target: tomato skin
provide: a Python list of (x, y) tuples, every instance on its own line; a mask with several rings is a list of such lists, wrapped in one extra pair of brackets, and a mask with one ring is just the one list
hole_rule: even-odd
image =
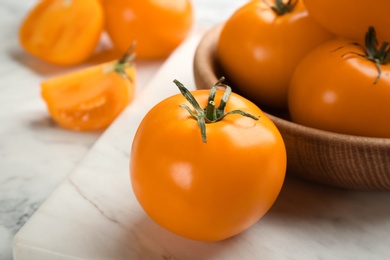
[(287, 107), (287, 88), (293, 72), (300, 60), (313, 48), (323, 42), (334, 37), (330, 33), (318, 25), (308, 14), (302, 2), (299, 1), (291, 13), (279, 16), (268, 6), (262, 1), (251, 1), (235, 12), (231, 18), (227, 20), (222, 30), (217, 47), (217, 56), (222, 68), (226, 75), (240, 93), (249, 99), (259, 104), (275, 107)]
[(379, 41), (390, 41), (390, 19), (388, 19), (388, 10), (390, 10), (390, 1), (386, 0), (373, 0), (367, 1), (345, 0), (341, 1), (337, 0), (303, 0), (308, 11), (313, 18), (326, 29), (338, 35), (353, 41), (363, 42), (361, 36), (365, 34), (369, 26), (373, 26), (380, 36)]
[(70, 1), (60, 0), (43, 0), (38, 3), (25, 18), (21, 25), (19, 32), (19, 40), (24, 50), (40, 59), (52, 64), (64, 66), (68, 66), (80, 64), (92, 56), (99, 41), (104, 25), (104, 14), (100, 3), (96, 0), (74, 0)]
[[(206, 124), (207, 143), (203, 143), (197, 122), (180, 104), (189, 104), (182, 95), (175, 95), (163, 101), (150, 110), (139, 126), (132, 145), (130, 168), (131, 181), (136, 198), (149, 216), (160, 225), (174, 233), (192, 239), (206, 241), (217, 241), (236, 235), (251, 226), (267, 212), (276, 199), (283, 184), (286, 166), (286, 154), (283, 141), (276, 127), (257, 106), (233, 92), (226, 107), (226, 112), (237, 109), (260, 116), (259, 121), (238, 115), (229, 115), (220, 122)], [(208, 90), (197, 90), (192, 93), (202, 107), (207, 104)], [(220, 100), (222, 92), (218, 90), (216, 100)]]
[[(292, 120), (298, 123), (320, 129), (346, 134), (375, 137), (390, 138), (390, 121), (387, 117), (390, 113), (390, 64), (381, 66), (383, 72), (378, 82), (374, 84), (378, 71), (374, 63), (356, 55), (348, 52), (365, 53), (358, 47), (350, 44), (348, 40), (338, 39), (322, 44), (306, 56), (297, 68), (290, 85), (289, 96), (289, 108)], [(340, 46), (345, 46), (337, 50)]]
[(164, 58), (168, 56), (185, 38), (192, 27), (193, 21), (193, 10), (190, 0), (145, 0), (141, 1), (135, 0), (108, 0), (102, 2), (106, 17), (106, 29), (114, 45), (120, 52), (125, 52), (135, 39), (137, 45), (135, 50), (139, 58), (153, 59)]
[(128, 67), (124, 71), (132, 80), (132, 82), (115, 71), (111, 70), (118, 61), (113, 61), (83, 69), (46, 80), (41, 83), (42, 97), (46, 103), (50, 114), (54, 121), (66, 129), (81, 131), (91, 131), (103, 129), (110, 125), (113, 121), (128, 104), (133, 98), (135, 90), (136, 74), (134, 66)]

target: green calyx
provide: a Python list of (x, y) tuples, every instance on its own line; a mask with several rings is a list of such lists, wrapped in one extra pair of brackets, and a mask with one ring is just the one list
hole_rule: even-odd
[(289, 0), (286, 2), (282, 0), (275, 0), (274, 4), (271, 4), (269, 3), (265, 0), (262, 1), (267, 5), (278, 15), (283, 15), (292, 12), (296, 5), (298, 1), (299, 0)]
[(133, 82), (133, 79), (126, 74), (125, 70), (129, 67), (134, 66), (134, 62), (136, 55), (134, 51), (135, 46), (135, 42), (132, 43), (132, 44), (122, 57), (120, 58), (116, 64), (114, 64), (113, 70), (123, 77), (127, 79), (131, 82)]
[(378, 74), (374, 82), (375, 85), (379, 81), (382, 74), (382, 70), (381, 65), (390, 62), (390, 48), (388, 42), (383, 42), (379, 48), (379, 45), (374, 27), (370, 26), (365, 36), (365, 47), (358, 43), (354, 42), (350, 43), (359, 47), (363, 50), (364, 54), (359, 53), (355, 52), (349, 52), (345, 53), (342, 57), (348, 54), (354, 54), (373, 62), (377, 68)]
[[(230, 86), (222, 83), (224, 81), (224, 77), (221, 77), (211, 88), (206, 108), (201, 108), (199, 104), (190, 91), (181, 83), (176, 79), (173, 81), (177, 86), (182, 94), (191, 105), (193, 109), (184, 104), (179, 105), (186, 109), (197, 121), (199, 127), (201, 131), (202, 141), (207, 144), (206, 127), (206, 123), (214, 123), (220, 121), (228, 115), (231, 114), (238, 114), (244, 116), (249, 117), (257, 121), (260, 118), (248, 113), (241, 110), (233, 110), (225, 113), (225, 107), (229, 99), (230, 95), (232, 91)], [(224, 87), (225, 91), (220, 102), (220, 104), (217, 108), (214, 100), (217, 91), (217, 87)]]

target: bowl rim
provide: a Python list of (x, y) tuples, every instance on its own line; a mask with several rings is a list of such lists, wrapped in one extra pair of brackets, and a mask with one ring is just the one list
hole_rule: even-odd
[(361, 145), (373, 146), (372, 145), (378, 146), (382, 146), (385, 148), (390, 148), (390, 138), (371, 137), (338, 133), (311, 127), (299, 124), (273, 115), (269, 113), (265, 112), (276, 124), (281, 125), (285, 128), (298, 133), (305, 133), (305, 136), (316, 137), (334, 142), (338, 142), (341, 141), (345, 143), (346, 141), (350, 143), (358, 143)]

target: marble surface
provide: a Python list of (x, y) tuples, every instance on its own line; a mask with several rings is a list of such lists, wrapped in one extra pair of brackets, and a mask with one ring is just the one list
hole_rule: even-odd
[(317, 185), (288, 177), (281, 193), (272, 209), (259, 221), (246, 232), (224, 241), (211, 243), (199, 242), (177, 236), (165, 230), (153, 222), (140, 207), (132, 192), (129, 179), (129, 158), (131, 142), (139, 123), (147, 111), (155, 104), (166, 97), (179, 92), (172, 82), (175, 77), (193, 90), (192, 63), (191, 56), (200, 37), (200, 33), (195, 33), (162, 66), (138, 97), (102, 136), (70, 175), (35, 213), (14, 238), (14, 259), (59, 259), (63, 260), (80, 259), (242, 259), (390, 259), (390, 209), (387, 205), (390, 198), (390, 192), (366, 192), (350, 191)]
[[(15, 234), (62, 182), (66, 180), (72, 171), (83, 159), (99, 138), (106, 135), (102, 131), (85, 133), (73, 132), (62, 129), (50, 120), (44, 103), (40, 97), (39, 85), (42, 80), (70, 70), (45, 64), (25, 54), (19, 45), (17, 38), (17, 32), (22, 20), (31, 7), (36, 4), (38, 0), (0, 0), (0, 260), (12, 259), (12, 240)], [(197, 27), (207, 28), (227, 18), (235, 9), (246, 1), (240, 0), (193, 0)], [(141, 62), (137, 63), (139, 77), (138, 88), (141, 90), (159, 68), (163, 61)], [(107, 46), (103, 37), (101, 49)]]

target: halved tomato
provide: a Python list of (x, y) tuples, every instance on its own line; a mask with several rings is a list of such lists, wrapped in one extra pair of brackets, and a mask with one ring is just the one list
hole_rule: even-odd
[(39, 2), (26, 17), (21, 26), (19, 32), (19, 38), (22, 48), (30, 54), (50, 63), (58, 65), (74, 65), (82, 63), (92, 55), (99, 41), (104, 25), (104, 13), (100, 2), (96, 0), (44, 0)]
[(118, 61), (110, 62), (80, 70), (72, 73), (44, 81), (41, 85), (42, 93), (43, 98), (47, 104), (49, 112), (53, 119), (60, 125), (66, 128), (74, 130), (97, 130), (107, 127), (119, 114), (127, 105), (133, 97), (135, 89), (135, 68), (128, 59), (122, 59)]

